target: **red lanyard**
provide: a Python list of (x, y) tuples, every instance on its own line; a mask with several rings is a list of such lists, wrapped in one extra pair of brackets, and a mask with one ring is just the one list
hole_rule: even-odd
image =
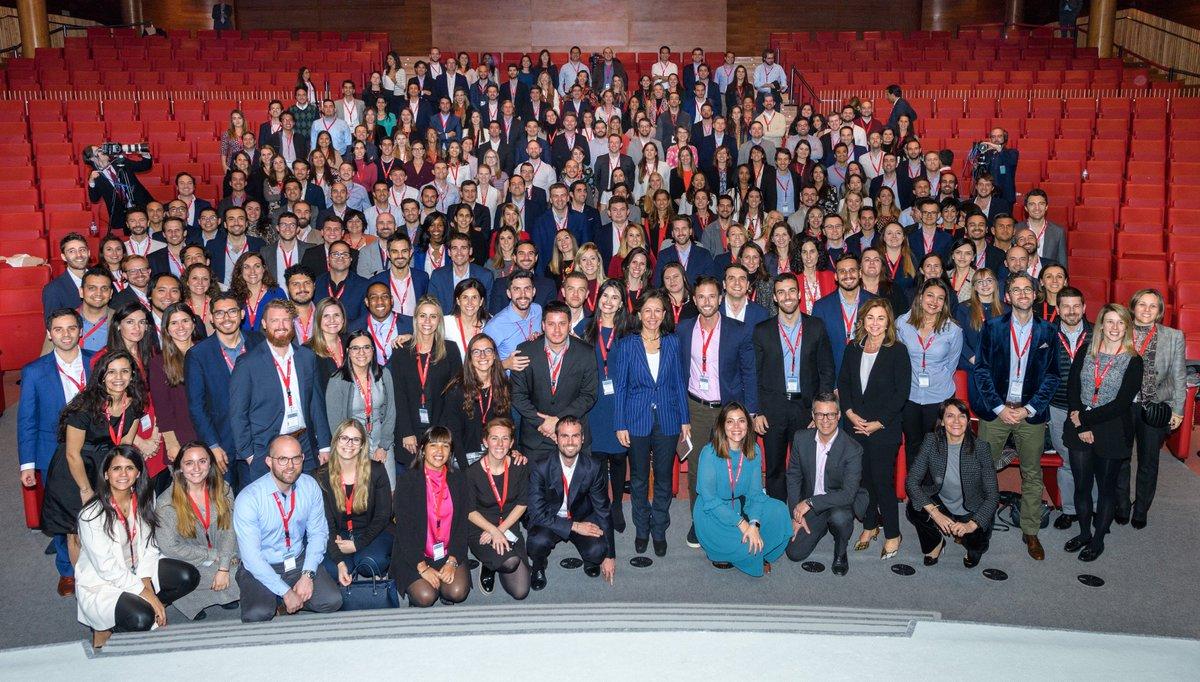
[(951, 284), (955, 293), (959, 293), (966, 282), (970, 273), (965, 271), (963, 275), (956, 284), (954, 280), (958, 279), (957, 274), (957, 268), (951, 278)]
[(273, 493), (273, 498), (275, 501), (281, 518), (284, 535), (286, 549), (290, 551), (291, 547), (290, 521), (295, 510), (295, 505), (296, 491), (293, 489), (290, 499), (290, 505), (289, 510), (285, 516), (283, 506), (278, 493)]
[(795, 343), (789, 338), (785, 329), (781, 322), (777, 322), (780, 334), (783, 340), (792, 356), (789, 375), (796, 373), (796, 361), (799, 349), (801, 345), (802, 327), (802, 322), (798, 322)]
[(353, 507), (353, 499), (355, 488), (355, 484), (351, 484), (349, 492), (345, 495), (345, 506), (346, 526), (347, 532), (353, 533), (353, 521), (352, 517)]
[(130, 496), (130, 517), (127, 519), (121, 510), (120, 505), (110, 498), (110, 503), (113, 507), (118, 519), (124, 527), (129, 543), (132, 568), (136, 571), (137, 561), (135, 540), (137, 532), (137, 497), (131, 491)]
[(360, 381), (356, 372), (352, 372), (353, 379), (364, 402), (364, 406), (366, 429), (369, 435), (372, 429), (371, 417), (373, 412), (373, 394), (372, 387), (369, 383), (365, 385)]
[(114, 430), (111, 424), (111, 414), (108, 406), (106, 405), (104, 411), (106, 422), (111, 440), (114, 446), (119, 445), (124, 432), (124, 427), (125, 421), (128, 411), (129, 402), (126, 400), (117, 429)]
[(55, 363), (58, 370), (63, 376), (67, 378), (70, 383), (75, 386), (80, 393), (84, 390), (86, 382), (86, 375), (81, 371), (80, 379), (78, 381), (66, 371), (61, 364)]
[(285, 388), (287, 395), (287, 404), (289, 408), (293, 406), (293, 397), (291, 387), (292, 360), (289, 356), (287, 363), (287, 369), (286, 373), (281, 365), (280, 365), (272, 352), (272, 360), (279, 376)]
[(1085, 334), (1082, 329), (1073, 348), (1068, 343), (1067, 336), (1061, 332), (1059, 332), (1059, 338), (1061, 344), (1067, 352), (1072, 362), (1073, 362), (1078, 352), (1084, 344), (1085, 338)]
[(336, 344), (337, 352), (331, 356), (334, 361), (336, 366), (340, 369), (344, 363), (345, 353), (341, 338), (338, 337)]
[(345, 292), (346, 285), (348, 281), (348, 278), (343, 280), (342, 282), (336, 285), (337, 289), (335, 293), (335, 285), (331, 278), (327, 286), (328, 296), (331, 298), (335, 298), (340, 301)]
[(678, 325), (682, 310), (682, 309), (686, 303), (676, 306), (674, 302), (671, 302), (672, 313), (674, 322), (677, 326)]
[(504, 524), (504, 510), (508, 495), (509, 479), (509, 471), (510, 459), (506, 456), (504, 460), (503, 485), (503, 494), (497, 487), (494, 481), (494, 476), (488, 471), (487, 479), (498, 504), (500, 514), (499, 523)]
[(549, 367), (550, 383), (550, 390), (553, 397), (556, 393), (559, 377), (565, 357), (566, 349), (557, 354), (557, 361), (554, 361), (553, 354), (547, 346), (545, 351)]
[(839, 306), (845, 331), (846, 340), (848, 340), (852, 337), (854, 324), (857, 316), (858, 306), (857, 300), (849, 316), (847, 315), (845, 306), (841, 305), (841, 301), (839, 299)]
[(607, 360), (609, 352), (616, 336), (616, 332), (615, 328), (609, 328), (609, 333), (607, 341), (603, 341), (603, 332), (605, 328), (601, 326), (598, 329), (598, 339), (601, 342), (598, 344), (600, 351), (605, 375), (606, 379), (608, 375), (608, 364)]
[(404, 306), (407, 300), (408, 294), (412, 287), (412, 279), (411, 274), (404, 279), (404, 286), (398, 289), (395, 278), (389, 277), (389, 285), (392, 291), (394, 297), (398, 302), (398, 307), (395, 312), (403, 313)]
[(522, 334), (525, 340), (527, 341), (531, 340), (534, 334), (533, 328), (535, 321), (531, 316), (528, 320), (528, 329), (522, 329), (521, 324), (519, 321), (514, 324)]
[(924, 254), (927, 255), (933, 252), (933, 246), (937, 233), (935, 228), (934, 234), (927, 238), (925, 235), (922, 227), (921, 233), (924, 249)]
[(1010, 324), (1010, 332), (1012, 343), (1012, 351), (1016, 354), (1017, 364), (1017, 372), (1016, 377), (1019, 379), (1021, 375), (1021, 367), (1020, 363), (1024, 356), (1028, 351), (1032, 340), (1033, 330), (1031, 326), (1029, 335), (1026, 339), (1024, 345), (1020, 347), (1017, 335), (1015, 329), (1015, 325)]
[(247, 315), (250, 326), (254, 327), (258, 314), (258, 307), (265, 295), (267, 287), (263, 286), (260, 289), (259, 295), (251, 306), (247, 300)]
[[(87, 332), (82, 334), (78, 343), (81, 348), (89, 337), (96, 333), (108, 320), (108, 316), (106, 315), (97, 321), (93, 327)], [(82, 385), (80, 389), (82, 391)]]
[(314, 316), (315, 318), (315, 308), (310, 314), (307, 324), (303, 323), (298, 315), (296, 321), (297, 329), (299, 332), (301, 343), (306, 343), (311, 338)]
[(586, 297), (586, 306), (588, 311), (594, 311), (598, 300), (599, 289), (598, 288), (598, 280), (589, 280), (589, 293)]
[(184, 272), (184, 268), (179, 258), (171, 252), (170, 248), (166, 249), (169, 260), (174, 264), (176, 270), (176, 274), (182, 275)]
[(922, 349), (922, 358), (921, 365), (923, 371), (926, 367), (926, 356), (928, 351), (931, 347), (936, 335), (935, 333), (931, 332), (930, 336), (926, 339), (922, 338), (918, 332), (917, 337), (918, 343)]
[(229, 356), (225, 351), (224, 345), (218, 342), (219, 349), (231, 373), (234, 368), (235, 360), (230, 358)]
[(1042, 306), (1042, 318), (1049, 322), (1053, 322), (1057, 320), (1058, 315), (1058, 311), (1056, 307), (1051, 312), (1048, 301), (1043, 301)]
[(744, 469), (745, 458), (739, 455), (739, 464), (737, 473), (735, 478), (732, 463), (732, 457), (727, 458), (727, 464), (730, 486), (731, 502), (731, 506), (735, 505), (734, 499), (736, 496), (736, 486)]
[(375, 347), (383, 358), (385, 363), (390, 357), (391, 343), (396, 334), (397, 317), (394, 312), (391, 317), (391, 322), (381, 342), (374, 330), (371, 320), (368, 320), (367, 329)]
[(1157, 331), (1157, 325), (1152, 325), (1146, 337), (1138, 348), (1138, 355), (1144, 355)]
[(884, 259), (888, 266), (891, 281), (895, 281), (900, 265), (903, 259), (903, 252), (894, 263), (885, 255)]
[[(425, 388), (428, 376), (429, 367), (432, 355), (432, 347), (429, 353), (423, 353), (417, 352), (415, 360), (416, 367), (419, 378), (421, 394), (421, 404), (423, 408), (426, 403)], [(421, 357), (425, 358), (424, 366), (422, 364)]]
[(706, 339), (702, 325), (697, 324), (701, 336), (702, 346), (702, 357), (701, 370), (702, 374), (707, 374), (707, 358), (709, 346), (712, 340), (717, 334), (720, 328), (720, 319), (719, 316), (717, 322)]
[[(463, 347), (465, 348), (470, 345), (471, 338), (466, 337), (464, 328), (460, 314), (454, 317), (463, 343)], [(475, 325), (476, 334), (478, 333), (479, 325)]]
[(1094, 366), (1095, 370), (1094, 381), (1094, 391), (1091, 400), (1091, 405), (1096, 407), (1099, 397), (1099, 392), (1104, 379), (1112, 368), (1116, 359), (1115, 355), (1105, 366), (1101, 371), (1098, 355), (1094, 357)]
[(227, 244), (225, 248), (225, 252), (226, 256), (231, 263), (236, 263), (237, 259), (248, 251), (249, 246), (248, 243), (245, 243), (239, 253), (235, 257)]
[(205, 486), (204, 493), (204, 510), (202, 514), (199, 506), (189, 493), (188, 497), (189, 501), (199, 522), (200, 522), (203, 528), (208, 549), (212, 549), (212, 545), (209, 530), (211, 523), (211, 511), (209, 491), (207, 486)]
[(483, 401), (483, 390), (482, 388), (477, 396), (477, 400), (479, 404), (480, 410), (479, 419), (480, 417), (481, 424), (486, 425), (493, 400), (494, 394), (493, 390), (489, 386), (486, 390), (488, 391), (488, 398), (486, 408)]

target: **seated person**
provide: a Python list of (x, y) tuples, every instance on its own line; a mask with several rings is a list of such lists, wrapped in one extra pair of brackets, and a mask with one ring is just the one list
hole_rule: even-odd
[(195, 591), (183, 598), (175, 601), (175, 607), (191, 620), (203, 620), (206, 616), (204, 609), (217, 604), (226, 609), (237, 608), (240, 594), (237, 584), (231, 580), (230, 572), (238, 560), (237, 545), (232, 522), (234, 500), (231, 488), (225, 481), (212, 451), (200, 441), (184, 443), (172, 465), (173, 484), (158, 497), (155, 510), (158, 522), (156, 536), (162, 556), (188, 562), (197, 568), (200, 582)]
[(998, 483), (989, 444), (971, 433), (967, 404), (956, 398), (950, 398), (942, 404), (940, 417), (941, 427), (926, 436), (916, 458), (909, 463), (905, 484), (909, 502), (906, 506), (906, 515), (917, 531), (926, 567), (935, 565), (946, 545), (945, 536), (953, 536), (967, 551), (963, 561), (967, 569), (976, 566), (988, 548), (998, 501)]
[(393, 507), (397, 526), (390, 573), (398, 588), (403, 590), (411, 607), (429, 607), (439, 600), (447, 604), (459, 603), (467, 598), (471, 585), (466, 559), (468, 531), (467, 517), (472, 507), (465, 475), (448, 467), (452, 451), (452, 436), (444, 426), (434, 426), (424, 431), (409, 470), (398, 472)]
[(834, 544), (832, 572), (843, 577), (848, 571), (847, 544), (853, 529), (855, 502), (860, 490), (862, 448), (850, 435), (842, 432), (838, 427), (841, 415), (837, 397), (831, 393), (822, 393), (814, 397), (812, 411), (816, 428), (797, 432), (791, 446), (792, 457), (786, 473), (788, 506), (792, 511), (793, 537), (787, 548), (787, 557), (793, 561), (801, 561), (807, 558), (827, 532), (832, 533)]
[(520, 521), (527, 509), (528, 468), (524, 463), (516, 464), (512, 456), (514, 425), (508, 417), (497, 417), (488, 421), (484, 431), (485, 455), (466, 471), (472, 502), (469, 519), (474, 527), (469, 530), (471, 551), (481, 563), (480, 584), (485, 595), (492, 592), (497, 572), (504, 590), (515, 599), (523, 600), (530, 590), (530, 571)]
[(354, 419), (346, 419), (336, 426), (332, 438), (332, 452), (328, 462), (317, 469), (314, 476), (323, 494), (329, 537), (323, 566), (342, 586), (348, 586), (357, 575), (382, 578), (387, 575), (393, 541), (391, 517), (391, 493), (388, 475), (383, 464), (372, 459), (371, 447), (362, 423)]
[(747, 410), (738, 402), (729, 402), (717, 414), (711, 442), (703, 447), (698, 457), (697, 503), (694, 518), (697, 536), (704, 551), (715, 567), (725, 569), (734, 567), (753, 576), (762, 576), (785, 551), (791, 535), (788, 512), (784, 503), (767, 495), (763, 489), (761, 461)]
[(555, 431), (558, 453), (535, 464), (530, 471), (529, 500), (530, 516), (528, 550), (532, 563), (532, 590), (542, 590), (546, 585), (546, 569), (549, 555), (557, 544), (567, 541), (574, 545), (584, 563), (585, 573), (590, 577), (601, 575), (612, 585), (615, 573), (615, 556), (610, 519), (607, 476), (599, 461), (586, 454), (580, 454), (583, 442), (583, 429), (580, 420), (571, 414), (559, 418)]
[(156, 520), (153, 496), (143, 459), (136, 446), (118, 445), (103, 459), (93, 483), (95, 492), (80, 511), (78, 526), (80, 553), (75, 567), (78, 620), (93, 629), (93, 647), (101, 649), (114, 631), (140, 632), (167, 624), (165, 607), (196, 589), (200, 573), (189, 563), (162, 557), (154, 537)]
[(300, 442), (292, 435), (280, 435), (271, 440), (266, 457), (267, 472), (241, 490), (235, 499), (234, 524), (241, 562), (235, 577), (241, 592), (241, 621), (246, 622), (269, 621), (277, 614), (292, 614), (302, 609), (322, 613), (340, 610), (343, 596), (328, 572), (318, 570), (324, 558), (329, 535), (323, 499), (319, 486), (311, 476), (302, 473), (305, 457)]

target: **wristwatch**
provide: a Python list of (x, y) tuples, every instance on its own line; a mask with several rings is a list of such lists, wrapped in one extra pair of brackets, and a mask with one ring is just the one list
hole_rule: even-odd
[(315, 579), (315, 575), (314, 571), (310, 570), (303, 570), (301, 573), (301, 577), (307, 577), (311, 579)]

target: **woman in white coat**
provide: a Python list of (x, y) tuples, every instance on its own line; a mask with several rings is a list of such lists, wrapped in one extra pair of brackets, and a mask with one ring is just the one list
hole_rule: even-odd
[(106, 456), (96, 477), (93, 496), (86, 501), (78, 517), (81, 550), (76, 569), (77, 620), (93, 629), (93, 646), (100, 650), (114, 631), (135, 632), (166, 625), (165, 607), (193, 591), (199, 583), (199, 571), (189, 563), (161, 557), (155, 538), (156, 522), (153, 493), (148, 481), (142, 456), (135, 446), (120, 445)]

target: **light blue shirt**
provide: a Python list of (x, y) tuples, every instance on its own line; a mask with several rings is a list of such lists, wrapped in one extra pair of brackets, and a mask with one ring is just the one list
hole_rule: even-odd
[[(799, 375), (801, 368), (801, 362), (798, 356), (801, 350), (802, 320), (798, 319), (797, 323), (791, 327), (787, 327), (780, 318), (779, 322), (780, 330), (780, 341), (783, 358), (783, 366), (785, 377), (785, 390), (792, 393), (799, 392)], [(796, 386), (795, 392), (788, 390), (789, 385)]]
[(787, 91), (787, 82), (786, 75), (782, 67), (777, 63), (769, 66), (764, 63), (756, 67), (753, 74), (753, 84), (757, 91), (764, 93), (771, 92), (771, 83), (777, 83), (781, 91)]
[[(1010, 345), (1009, 382), (1005, 395), (1006, 402), (1021, 403), (1022, 399), (1025, 371), (1032, 348), (1031, 338), (1034, 320), (1033, 315), (1024, 325), (1020, 324), (1015, 314), (1011, 318), (1011, 328), (1008, 341)], [(1016, 346), (1012, 346), (1012, 335), (1015, 331), (1017, 341)], [(1032, 407), (1026, 406), (1032, 418), (1034, 411)], [(998, 414), (1003, 410), (1003, 404), (994, 411)], [(1023, 351), (1019, 356), (1017, 351)]]
[[(910, 313), (905, 313), (896, 320), (897, 335), (907, 348), (913, 368), (910, 387), (910, 401), (922, 405), (938, 404), (955, 394), (954, 373), (957, 367), (962, 348), (963, 338), (961, 328), (951, 320), (943, 328), (924, 340), (929, 348), (923, 348), (918, 337), (918, 331), (909, 321)], [(929, 384), (925, 387), (920, 386), (920, 377), (923, 373), (927, 376)]]
[[(348, 152), (353, 140), (351, 131), (348, 125), (343, 119), (335, 117), (328, 127), (328, 131), (332, 139), (331, 143), (334, 149), (345, 155)], [(319, 116), (313, 123), (310, 135), (311, 148), (315, 149), (318, 136), (320, 132), (325, 132), (328, 120)]]
[[(319, 569), (324, 557), (329, 534), (322, 493), (314, 478), (306, 474), (300, 474), (288, 496), (281, 493), (272, 474), (263, 475), (240, 492), (235, 500), (233, 521), (242, 565), (261, 583), (280, 598), (289, 591), (290, 587), (270, 564), (284, 563), (285, 557), (305, 555), (302, 570), (315, 571)], [(283, 519), (276, 501), (283, 505), (285, 515), (291, 509), (292, 495), (296, 506), (288, 523), (292, 549), (288, 551), (283, 529)]]
[(108, 331), (111, 313), (107, 312), (94, 324), (84, 318), (81, 329), (81, 340), (85, 334), (88, 337), (82, 341), (81, 347), (85, 350), (96, 352), (107, 345), (107, 341)]
[(567, 61), (559, 70), (559, 79), (558, 88), (561, 95), (567, 96), (571, 87), (576, 84), (577, 74), (581, 71), (588, 71), (587, 65), (581, 61), (577, 62)]
[(728, 86), (733, 80), (736, 69), (736, 64), (731, 66), (723, 64), (716, 69), (713, 79), (722, 94), (725, 94)]
[(504, 361), (513, 354), (519, 344), (531, 339), (542, 330), (541, 324), (542, 312), (541, 305), (532, 302), (524, 320), (519, 315), (511, 304), (488, 321), (484, 328), (484, 332), (495, 341), (500, 361)]
[[(777, 210), (786, 217), (794, 212), (794, 207), (793, 195), (795, 190), (793, 180), (791, 175), (786, 173), (786, 169), (778, 174), (776, 179), (777, 191)], [(786, 182), (782, 181), (786, 178)]]

